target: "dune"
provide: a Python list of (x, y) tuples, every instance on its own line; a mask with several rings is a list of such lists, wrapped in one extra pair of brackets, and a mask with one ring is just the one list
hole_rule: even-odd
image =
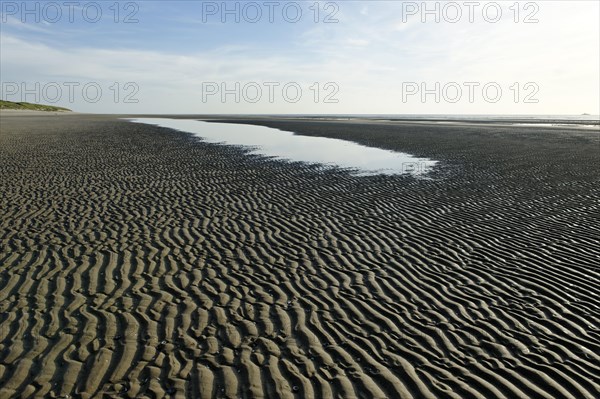
[(112, 397), (239, 398), (597, 398), (600, 391), (599, 277), (600, 241), (597, 132), (572, 129), (391, 122), (240, 120), (304, 134), (350, 140), (369, 146), (397, 150), (441, 161), (426, 179), (407, 176), (355, 176), (342, 169), (327, 169), (251, 155), (243, 148), (207, 143), (187, 134), (155, 126), (130, 123), (114, 116), (72, 115), (23, 117), (3, 114), (0, 141), (0, 397)]

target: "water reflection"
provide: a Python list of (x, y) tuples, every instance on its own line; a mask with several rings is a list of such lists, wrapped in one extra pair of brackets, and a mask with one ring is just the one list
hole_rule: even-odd
[(249, 147), (251, 153), (272, 157), (284, 160), (304, 162), (314, 164), (321, 164), (353, 169), (353, 173), (360, 175), (393, 174), (405, 174), (422, 175), (428, 172), (437, 162), (424, 158), (418, 158), (409, 154), (369, 147), (347, 141), (329, 138), (303, 136), (288, 132), (262, 126), (225, 123), (216, 123), (185, 119), (149, 118), (130, 119), (133, 122), (151, 124), (191, 133), (207, 142)]

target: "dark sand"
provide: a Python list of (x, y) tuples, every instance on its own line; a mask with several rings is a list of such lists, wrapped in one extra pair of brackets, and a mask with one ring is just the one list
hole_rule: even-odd
[(253, 121), (305, 134), (341, 138), (442, 161), (430, 179), (395, 176), (354, 177), (346, 172), (245, 156), (242, 149), (202, 143), (190, 135), (162, 128), (125, 122), (106, 115), (1, 115), (0, 127), (0, 397), (195, 397), (540, 398), (595, 398), (600, 394), (600, 285), (599, 132), (586, 130), (397, 122)]

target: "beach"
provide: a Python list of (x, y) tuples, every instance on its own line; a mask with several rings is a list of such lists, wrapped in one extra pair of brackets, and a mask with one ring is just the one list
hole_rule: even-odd
[(439, 164), (425, 177), (394, 175), (355, 176), (346, 170), (284, 161), (249, 154), (247, 149), (203, 142), (192, 135), (155, 126), (131, 123), (116, 115), (2, 113), (0, 117), (0, 398), (24, 397), (334, 398), (596, 398), (600, 391), (600, 214), (599, 135), (597, 130), (493, 124), (275, 118), (203, 118), (212, 120), (268, 126), (308, 136), (335, 138), (437, 160)]

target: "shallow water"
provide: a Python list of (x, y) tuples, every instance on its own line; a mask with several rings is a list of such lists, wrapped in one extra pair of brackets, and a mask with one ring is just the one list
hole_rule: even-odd
[(301, 136), (288, 132), (262, 126), (225, 123), (212, 123), (194, 120), (159, 118), (140, 118), (129, 120), (136, 123), (145, 123), (191, 133), (207, 142), (248, 147), (251, 153), (288, 161), (303, 162), (352, 169), (353, 173), (359, 175), (398, 174), (424, 175), (438, 162), (425, 158), (418, 158), (406, 153), (380, 149), (361, 145), (349, 141), (320, 137)]

